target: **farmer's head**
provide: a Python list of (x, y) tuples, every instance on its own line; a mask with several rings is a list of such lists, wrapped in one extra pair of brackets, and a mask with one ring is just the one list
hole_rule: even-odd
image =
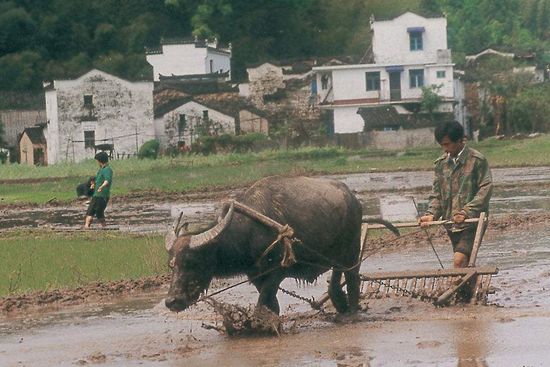
[(105, 152), (100, 152), (96, 154), (94, 158), (98, 163), (99, 165), (103, 167), (104, 166), (108, 163), (109, 158), (107, 153)]
[(464, 147), (464, 143), (465, 139), (464, 130), (463, 126), (457, 121), (446, 121), (436, 126), (434, 135), (436, 140), (444, 151), (452, 156), (456, 156)]

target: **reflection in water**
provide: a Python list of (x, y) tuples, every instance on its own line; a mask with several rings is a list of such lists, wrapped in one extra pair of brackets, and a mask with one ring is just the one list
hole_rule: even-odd
[(470, 320), (472, 321), (453, 323), (453, 327), (455, 328), (456, 342), (456, 351), (458, 358), (457, 367), (489, 367), (489, 366), (485, 359), (487, 355), (488, 351), (486, 343), (491, 334), (491, 325), (486, 325), (482, 322), (478, 320)]

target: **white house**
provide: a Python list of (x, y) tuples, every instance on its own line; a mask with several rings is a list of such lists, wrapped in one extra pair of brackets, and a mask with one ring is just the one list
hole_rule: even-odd
[(155, 128), (157, 139), (160, 143), (163, 150), (171, 147), (178, 148), (183, 144), (190, 146), (198, 137), (202, 133), (207, 132), (235, 134), (236, 118), (231, 114), (225, 113), (217, 109), (208, 106), (203, 103), (188, 98), (182, 100), (178, 103), (168, 105), (160, 107), (155, 110)]
[(159, 49), (146, 49), (146, 58), (148, 63), (153, 66), (154, 81), (159, 81), (159, 76), (178, 76), (189, 75), (220, 74), (227, 73), (229, 78), (231, 69), (230, 63), (231, 57), (231, 47), (227, 48), (218, 47), (217, 39), (213, 41), (189, 37), (191, 38), (165, 39), (161, 39)]
[(407, 12), (397, 17), (387, 20), (375, 20), (371, 17), (372, 43), (372, 58), (369, 63), (349, 65), (318, 67), (314, 67), (317, 79), (317, 90), (321, 108), (332, 109), (334, 113), (334, 127), (336, 133), (349, 133), (364, 131), (364, 119), (357, 113), (359, 108), (376, 107), (387, 105), (400, 105), (407, 109), (417, 109), (422, 99), (422, 86), (434, 86), (437, 94), (443, 99), (438, 108), (438, 112), (452, 112), (454, 99), (453, 82), (453, 65), (451, 61), (451, 52), (447, 47), (447, 38), (446, 31), (447, 21), (445, 17), (426, 18), (411, 12)]
[(153, 82), (131, 82), (95, 69), (74, 80), (56, 80), (45, 86), (47, 125), (45, 131), (48, 164), (53, 164), (65, 160), (78, 162), (87, 158), (92, 158), (99, 146), (107, 147), (115, 154), (123, 155), (135, 154), (144, 142), (155, 138), (153, 111)]

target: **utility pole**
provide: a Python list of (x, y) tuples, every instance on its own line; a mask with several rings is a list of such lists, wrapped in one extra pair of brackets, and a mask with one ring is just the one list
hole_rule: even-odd
[(137, 156), (139, 151), (138, 146), (138, 128), (136, 123), (135, 128), (135, 132), (136, 148), (136, 154)]

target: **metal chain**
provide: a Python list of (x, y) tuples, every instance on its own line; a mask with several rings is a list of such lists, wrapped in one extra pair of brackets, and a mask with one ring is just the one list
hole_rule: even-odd
[(277, 288), (282, 291), (284, 293), (292, 297), (296, 298), (305, 302), (309, 304), (313, 307), (315, 300), (312, 296), (312, 298), (308, 298), (301, 296), (295, 292), (293, 291), (287, 290), (281, 287)]

